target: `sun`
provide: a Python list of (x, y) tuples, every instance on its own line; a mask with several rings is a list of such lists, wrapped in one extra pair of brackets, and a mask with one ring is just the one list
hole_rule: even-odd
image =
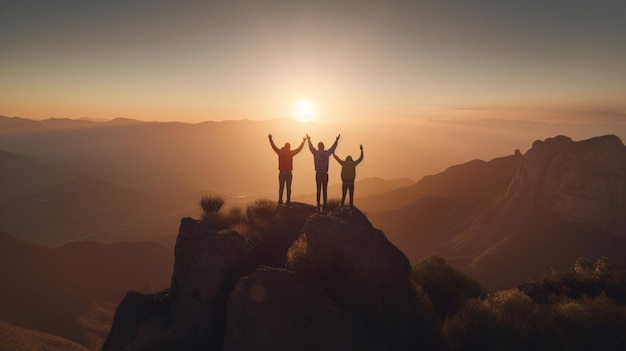
[(316, 116), (316, 109), (313, 103), (309, 101), (305, 100), (301, 100), (296, 103), (294, 108), (294, 112), (293, 117), (300, 122), (304, 123), (309, 122), (314, 120)]

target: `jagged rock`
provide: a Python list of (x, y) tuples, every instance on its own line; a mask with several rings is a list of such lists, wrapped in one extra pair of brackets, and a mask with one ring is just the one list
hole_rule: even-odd
[(181, 222), (175, 250), (175, 263), (169, 295), (144, 295), (133, 292), (129, 293), (117, 309), (114, 322), (102, 351), (125, 350), (196, 350), (219, 349), (223, 336), (227, 298), (239, 278), (253, 272), (257, 265), (253, 243), (235, 232), (211, 230), (205, 223), (185, 217)]
[(239, 278), (252, 272), (257, 267), (253, 243), (236, 232), (230, 231), (216, 231), (206, 228), (205, 224), (186, 217), (182, 220), (175, 250), (175, 261), (171, 287), (172, 300), (170, 310), (171, 326), (168, 332), (171, 339), (180, 341), (180, 349), (191, 350), (200, 350), (219, 347), (223, 333), (223, 323), (227, 298)]
[(620, 236), (626, 235), (626, 148), (618, 137), (611, 135), (575, 142), (564, 136), (559, 136), (541, 141), (536, 141), (528, 152), (512, 181), (507, 195), (509, 207), (518, 212), (537, 211), (554, 211), (564, 219), (594, 225), (607, 232)]
[(413, 350), (418, 348), (435, 349), (440, 346), (437, 333), (432, 330), (435, 325), (432, 307), (421, 304), (416, 292), (410, 280), (411, 267), (409, 261), (403, 253), (388, 241), (383, 232), (374, 228), (364, 215), (356, 209), (350, 210), (340, 208), (327, 214), (319, 214), (309, 217), (303, 229), (303, 235), (298, 244), (300, 252), (294, 252), (289, 264), (296, 274), (323, 288), (339, 305), (354, 313), (362, 319), (374, 334), (385, 340), (390, 348), (396, 350)]
[(151, 349), (156, 350), (163, 341), (161, 338), (165, 329), (165, 316), (167, 313), (169, 298), (169, 291), (163, 291), (156, 294), (144, 294), (134, 291), (130, 291), (118, 306), (116, 310), (114, 321), (109, 334), (102, 348), (103, 351), (126, 351)]
[[(429, 303), (412, 285), (410, 278), (411, 269), (408, 259), (375, 228), (360, 211), (341, 208), (322, 214), (313, 214), (313, 206), (300, 204), (274, 209), (262, 206), (257, 209), (271, 211), (257, 218), (256, 228), (260, 235), (256, 242), (230, 231), (215, 231), (208, 223), (186, 218), (182, 220), (176, 246), (174, 270), (169, 294), (160, 297), (130, 293), (119, 307), (104, 350), (221, 350), (336, 350), (388, 350), (441, 349), (442, 345), (436, 317)], [(289, 251), (289, 263), (295, 272), (265, 266), (257, 267), (270, 257), (272, 262), (285, 262), (287, 248), (299, 233), (304, 233)], [(267, 254), (269, 242), (281, 247)]]
[[(253, 210), (248, 212), (248, 217), (257, 231), (257, 236), (252, 237), (256, 244), (260, 264), (279, 268), (284, 266), (287, 252), (292, 243), (299, 237), (303, 226), (308, 217), (316, 212), (316, 207), (306, 204), (294, 202), (287, 205), (277, 206), (275, 210), (270, 214)], [(259, 208), (263, 211), (263, 205)]]
[(363, 323), (352, 314), (338, 306), (322, 289), (296, 277), (290, 271), (261, 266), (252, 274), (241, 279), (229, 299), (223, 351), (306, 350), (316, 351), (321, 350), (381, 350), (380, 340), (376, 340), (367, 331)]

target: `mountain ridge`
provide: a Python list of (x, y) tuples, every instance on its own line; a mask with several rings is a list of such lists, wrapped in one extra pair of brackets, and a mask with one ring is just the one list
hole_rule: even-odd
[[(536, 141), (526, 154), (509, 156), (513, 166), (503, 173), (499, 182), (487, 182), (492, 185), (490, 192), (478, 191), (482, 196), (449, 197), (443, 192), (429, 196), (418, 197), (412, 205), (385, 212), (373, 212), (370, 216), (373, 222), (389, 233), (390, 240), (397, 245), (415, 262), (430, 252), (439, 252), (494, 291), (509, 287), (517, 282), (547, 274), (551, 268), (557, 269), (565, 267), (580, 256), (609, 256), (617, 267), (626, 267), (626, 262), (617, 248), (626, 247), (624, 217), (617, 214), (626, 212), (626, 149), (617, 136), (606, 136), (575, 142), (568, 137), (558, 136), (544, 141)], [(452, 189), (462, 182), (451, 172), (430, 178), (440, 182), (435, 189)], [(469, 163), (457, 166), (456, 170), (473, 165)], [(427, 215), (431, 211), (438, 206), (439, 212)], [(424, 186), (425, 182), (418, 182), (414, 187)], [(518, 262), (525, 262), (522, 268)]]

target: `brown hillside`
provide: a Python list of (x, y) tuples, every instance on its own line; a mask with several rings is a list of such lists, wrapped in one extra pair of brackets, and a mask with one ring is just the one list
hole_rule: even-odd
[(424, 177), (414, 185), (398, 189), (385, 194), (366, 198), (359, 200), (359, 208), (370, 213), (393, 210), (408, 206), (422, 198), (433, 196), (448, 198), (462, 201), (489, 196), (493, 196), (507, 187), (522, 159), (522, 155), (514, 155), (495, 159), (488, 162), (480, 160), (475, 160), (462, 164), (450, 167), (443, 172), (438, 174)]
[(15, 326), (5, 321), (0, 320), (0, 350), (15, 351), (39, 351), (43, 350), (50, 351), (88, 351), (90, 349), (76, 343), (60, 337)]
[(55, 249), (24, 243), (3, 232), (0, 236), (0, 279), (3, 283), (0, 289), (0, 318), (18, 326), (59, 336), (91, 348), (100, 347), (111, 322), (114, 307), (129, 289), (154, 291), (169, 285), (173, 264), (172, 251), (153, 243), (120, 243), (108, 245), (89, 242), (72, 243)]

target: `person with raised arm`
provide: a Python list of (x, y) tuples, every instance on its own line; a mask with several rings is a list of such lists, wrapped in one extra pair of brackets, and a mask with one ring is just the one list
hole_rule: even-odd
[[(329, 159), (331, 154), (333, 154), (337, 146), (340, 135), (337, 136), (335, 141), (329, 150), (325, 150), (325, 146), (323, 142), (318, 142), (318, 149), (315, 149), (311, 143), (310, 136), (306, 133), (306, 138), (308, 142), (309, 148), (314, 158), (314, 163), (316, 174), (316, 191), (317, 209), (322, 212), (326, 210), (327, 198), (328, 177)], [(322, 196), (322, 206), (320, 209), (320, 196)]]
[(336, 160), (342, 167), (341, 173), (342, 185), (342, 193), (341, 204), (342, 208), (344, 205), (347, 191), (349, 191), (349, 208), (352, 209), (353, 205), (354, 184), (356, 175), (356, 167), (363, 159), (363, 147), (364, 146), (360, 145), (360, 156), (355, 162), (351, 156), (347, 156), (345, 160), (341, 160), (334, 152), (333, 156)]
[(283, 194), (285, 186), (287, 187), (286, 202), (289, 205), (291, 201), (291, 193), (293, 162), (293, 157), (301, 151), (304, 145), (306, 138), (303, 138), (301, 143), (297, 149), (293, 150), (290, 149), (290, 143), (285, 143), (282, 148), (278, 149), (274, 142), (271, 134), (268, 134), (269, 141), (272, 148), (278, 155), (279, 167), (279, 190), (278, 203), (283, 204)]

